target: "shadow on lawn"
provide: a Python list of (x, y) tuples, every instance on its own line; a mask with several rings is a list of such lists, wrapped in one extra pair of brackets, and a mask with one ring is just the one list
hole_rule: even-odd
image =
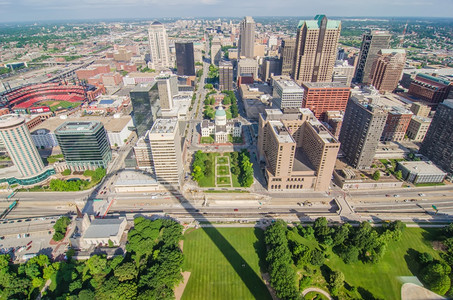
[[(231, 265), (255, 299), (263, 299), (263, 295), (262, 291), (268, 291), (263, 281), (245, 260), (221, 233), (214, 227), (207, 227), (213, 224), (201, 213), (178, 191), (174, 189), (169, 189), (169, 192), (179, 201), (189, 214), (201, 224), (203, 225), (201, 228), (212, 241)], [(157, 182), (166, 182), (161, 178), (157, 178)], [(260, 257), (260, 268), (261, 266), (261, 261), (262, 257)], [(270, 293), (267, 298), (271, 299)], [(260, 238), (263, 238), (262, 234)]]

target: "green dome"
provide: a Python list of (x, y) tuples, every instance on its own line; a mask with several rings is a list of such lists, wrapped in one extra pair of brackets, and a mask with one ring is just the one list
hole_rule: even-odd
[(218, 117), (226, 116), (226, 113), (222, 106), (220, 106), (216, 111), (215, 116)]

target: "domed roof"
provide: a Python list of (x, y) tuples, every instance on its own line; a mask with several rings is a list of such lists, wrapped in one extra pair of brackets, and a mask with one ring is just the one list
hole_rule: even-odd
[(226, 116), (226, 113), (222, 106), (218, 106), (220, 107), (216, 110), (215, 116), (217, 117)]
[(155, 21), (151, 24), (154, 25), (162, 25), (162, 23), (158, 21)]

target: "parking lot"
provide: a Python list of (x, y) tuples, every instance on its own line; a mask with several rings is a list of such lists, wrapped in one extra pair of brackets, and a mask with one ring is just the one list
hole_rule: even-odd
[(50, 241), (54, 233), (53, 226), (56, 220), (52, 218), (40, 218), (38, 219), (32, 219), (8, 221), (2, 221), (0, 224), (0, 254), (9, 253), (14, 261), (24, 261), (24, 254), (46, 254), (50, 257), (56, 245), (50, 245)]

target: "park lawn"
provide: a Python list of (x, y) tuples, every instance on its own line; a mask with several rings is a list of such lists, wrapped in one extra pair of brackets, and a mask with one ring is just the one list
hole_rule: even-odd
[(216, 156), (220, 155), (217, 153), (208, 153), (208, 157), (212, 160), (213, 163), (212, 164), (211, 172), (209, 176), (204, 176), (198, 183), (200, 187), (215, 187), (215, 162)]
[(208, 137), (201, 137), (201, 144), (212, 144), (216, 141), (210, 136)]
[(231, 106), (229, 106), (226, 110), (225, 108), (226, 116), (227, 120), (228, 120), (232, 119)]
[(414, 276), (411, 270), (415, 270), (418, 266), (409, 259), (407, 254), (409, 249), (413, 249), (420, 252), (429, 252), (434, 258), (439, 259), (439, 254), (431, 247), (432, 233), (436, 233), (436, 229), (406, 228), (403, 233), (401, 241), (397, 242), (390, 242), (382, 261), (376, 264), (366, 264), (359, 262), (352, 264), (346, 264), (336, 255), (331, 253), (329, 260), (326, 260), (326, 264), (333, 270), (340, 270), (344, 273), (346, 282), (351, 285), (357, 287), (360, 293), (361, 288), (370, 292), (376, 297), (384, 299), (400, 299), (402, 282), (397, 278), (400, 276)]
[(305, 295), (303, 299), (306, 300), (311, 300), (316, 299), (323, 300), (327, 300), (328, 298), (321, 294), (317, 292), (312, 291), (314, 292), (310, 292)]
[(236, 175), (232, 173), (231, 175), (232, 179), (232, 183), (233, 187), (242, 187), (239, 182), (238, 177), (237, 175), (236, 177)]
[(217, 164), (226, 164), (228, 163), (228, 159), (225, 157), (219, 157), (217, 160)]
[(190, 271), (191, 275), (183, 294), (182, 300), (223, 299), (271, 299), (270, 295), (260, 276), (260, 267), (264, 262), (265, 251), (264, 238), (264, 232), (258, 228), (204, 228), (190, 231), (184, 235), (185, 271)]
[(229, 185), (230, 183), (230, 178), (228, 177), (217, 177), (217, 184), (220, 185), (220, 184), (225, 185)]
[(229, 170), (228, 166), (218, 166), (217, 169), (217, 175), (229, 175)]

